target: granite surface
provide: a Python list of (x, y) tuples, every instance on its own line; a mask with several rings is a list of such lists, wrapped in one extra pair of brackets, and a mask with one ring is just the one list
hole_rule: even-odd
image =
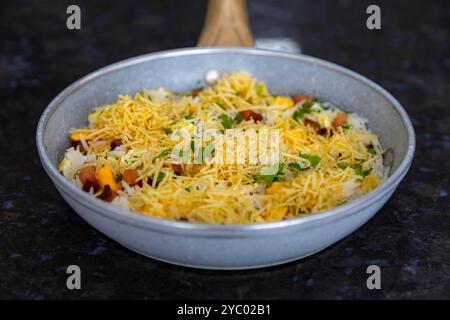
[[(156, 299), (183, 298), (267, 298), (282, 299), (319, 298), (343, 299), (352, 298), (450, 298), (450, 230), (449, 185), (450, 115), (449, 111), (450, 85), (450, 3), (446, 1), (377, 1), (382, 11), (382, 30), (370, 31), (365, 27), (367, 1), (275, 0), (249, 1), (251, 24), (257, 37), (288, 36), (299, 42), (304, 52), (348, 67), (379, 83), (398, 98), (412, 118), (417, 135), (417, 151), (411, 170), (389, 202), (371, 221), (335, 245), (311, 257), (281, 266), (251, 271), (227, 272), (205, 271), (173, 266), (137, 255), (107, 238), (84, 222), (61, 198), (41, 167), (35, 145), (35, 129), (40, 114), (51, 99), (74, 80), (102, 66), (128, 57), (169, 48), (194, 46), (203, 21), (205, 1), (17, 1), (3, 4), (0, 16), (0, 106), (0, 298), (46, 299), (51, 298), (133, 298)], [(74, 2), (82, 8), (82, 30), (69, 32), (65, 27), (66, 7)], [(82, 291), (66, 290), (66, 266), (76, 264), (82, 268)], [(366, 267), (372, 264), (380, 265), (382, 272), (382, 290), (369, 291), (366, 287)]]

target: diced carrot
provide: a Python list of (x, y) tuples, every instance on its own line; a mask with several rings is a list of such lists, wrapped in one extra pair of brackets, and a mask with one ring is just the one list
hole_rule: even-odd
[(281, 184), (276, 182), (274, 182), (270, 187), (266, 189), (266, 194), (272, 195), (278, 192), (281, 188)]
[(80, 132), (75, 133), (71, 134), (70, 139), (73, 141), (79, 141), (81, 140), (81, 136), (86, 140), (88, 140), (88, 135), (84, 133)]
[(338, 113), (332, 122), (333, 127), (335, 127), (335, 128), (342, 125), (346, 123), (348, 118), (348, 114), (344, 113)]
[(113, 173), (111, 168), (109, 164), (107, 162), (104, 166), (97, 171), (96, 178), (98, 181), (101, 188), (102, 189), (103, 189), (107, 186), (109, 186), (112, 192), (116, 192), (118, 189), (118, 187), (115, 181)]

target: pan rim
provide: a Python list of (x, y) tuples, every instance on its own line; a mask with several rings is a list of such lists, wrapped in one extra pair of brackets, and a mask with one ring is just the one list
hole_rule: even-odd
[[(90, 73), (75, 81), (56, 96), (47, 106), (42, 113), (37, 127), (36, 138), (38, 153), (43, 167), (54, 183), (62, 189), (66, 194), (76, 196), (78, 202), (98, 213), (122, 223), (132, 224), (138, 228), (179, 231), (209, 231), (224, 234), (231, 232), (265, 231), (314, 223), (331, 218), (341, 219), (351, 215), (356, 214), (368, 205), (395, 189), (408, 170), (413, 159), (415, 148), (415, 135), (413, 126), (406, 112), (399, 102), (388, 92), (379, 85), (365, 77), (349, 69), (321, 59), (305, 55), (250, 48), (222, 47), (216, 48), (186, 48), (154, 52), (127, 59), (105, 66)], [(77, 188), (60, 174), (50, 160), (45, 149), (44, 134), (48, 121), (64, 100), (74, 92), (80, 89), (98, 77), (144, 62), (166, 58), (202, 54), (240, 54), (275, 57), (294, 60), (298, 60), (337, 72), (361, 82), (386, 98), (398, 113), (407, 132), (408, 142), (407, 151), (398, 168), (379, 186), (372, 191), (343, 205), (306, 216), (273, 222), (242, 224), (215, 224), (177, 221), (153, 217), (113, 206), (88, 194)]]

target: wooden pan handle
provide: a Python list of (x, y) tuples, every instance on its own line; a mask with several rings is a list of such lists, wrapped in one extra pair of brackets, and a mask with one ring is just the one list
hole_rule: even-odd
[(254, 39), (250, 29), (246, 7), (246, 0), (209, 0), (208, 2), (207, 13), (204, 25), (197, 44), (198, 47), (223, 46), (237, 46), (250, 47), (254, 46)]

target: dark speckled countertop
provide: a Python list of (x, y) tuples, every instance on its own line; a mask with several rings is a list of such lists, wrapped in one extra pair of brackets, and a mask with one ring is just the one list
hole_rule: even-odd
[[(249, 1), (250, 18), (256, 37), (288, 36), (300, 42), (304, 53), (332, 61), (354, 70), (381, 84), (401, 102), (413, 120), (417, 136), (416, 157), (409, 173), (385, 207), (371, 220), (357, 231), (331, 247), (311, 257), (281, 266), (252, 271), (224, 272), (198, 270), (173, 266), (135, 254), (107, 238), (83, 221), (61, 198), (41, 167), (35, 145), (35, 130), (40, 114), (51, 99), (73, 81), (102, 66), (128, 57), (169, 48), (193, 46), (202, 26), (205, 1), (16, 1), (4, 4), (0, 14), (1, 49), (0, 54), (0, 162), (0, 298), (139, 298), (158, 299), (181, 298), (269, 298), (280, 299), (319, 298), (450, 298), (450, 217), (449, 200), (450, 98), (450, 3), (446, 1), (377, 1), (382, 11), (382, 31), (370, 31), (365, 28), (367, 2), (353, 0)], [(66, 7), (74, 2), (82, 8), (82, 30), (69, 32), (65, 27)], [(382, 290), (372, 292), (366, 288), (366, 267), (371, 264), (380, 265), (382, 272)], [(82, 269), (82, 291), (66, 290), (66, 267), (77, 263)]]

